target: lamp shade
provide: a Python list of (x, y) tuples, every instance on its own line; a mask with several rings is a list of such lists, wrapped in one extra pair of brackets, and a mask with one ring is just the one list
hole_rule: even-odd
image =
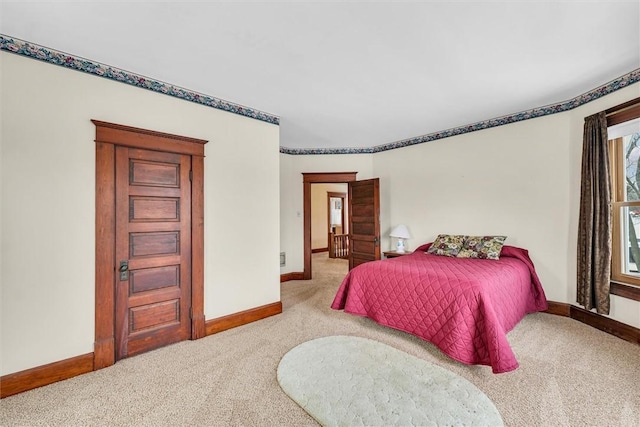
[(394, 237), (403, 239), (407, 239), (411, 237), (406, 226), (402, 224), (400, 224), (393, 229), (390, 234), (390, 237)]

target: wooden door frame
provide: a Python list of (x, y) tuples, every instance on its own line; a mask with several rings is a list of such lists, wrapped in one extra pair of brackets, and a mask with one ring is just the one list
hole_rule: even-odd
[(303, 177), (303, 206), (304, 228), (303, 235), (304, 241), (303, 245), (304, 249), (304, 263), (303, 280), (310, 280), (312, 277), (311, 256), (312, 252), (311, 235), (311, 183), (345, 183), (355, 181), (357, 172), (330, 172), (328, 173), (302, 173)]
[(115, 147), (120, 146), (191, 155), (192, 162), (191, 202), (192, 216), (191, 231), (192, 235), (191, 248), (192, 252), (191, 315), (191, 340), (205, 337), (204, 294), (204, 146), (208, 141), (169, 134), (95, 120), (91, 120), (96, 127), (96, 204), (95, 219), (96, 223), (95, 240), (95, 321), (94, 370), (110, 366), (115, 363), (115, 228)]

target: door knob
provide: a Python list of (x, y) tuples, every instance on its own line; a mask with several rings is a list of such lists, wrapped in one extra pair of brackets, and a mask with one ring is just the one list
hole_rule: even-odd
[(128, 280), (128, 271), (129, 267), (128, 264), (128, 260), (125, 260), (120, 262), (120, 268), (119, 266), (120, 276), (120, 280), (123, 281)]

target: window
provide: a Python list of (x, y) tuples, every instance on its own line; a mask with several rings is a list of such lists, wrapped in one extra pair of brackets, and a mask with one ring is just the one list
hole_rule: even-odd
[(612, 260), (611, 279), (618, 282), (640, 286), (640, 104), (636, 104), (607, 115), (612, 181), (612, 214), (613, 218), (612, 237)]

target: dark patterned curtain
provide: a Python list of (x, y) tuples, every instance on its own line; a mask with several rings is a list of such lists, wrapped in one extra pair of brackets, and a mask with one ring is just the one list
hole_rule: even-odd
[(577, 302), (589, 310), (595, 308), (599, 314), (609, 314), (609, 292), (610, 284), (612, 228), (611, 183), (607, 131), (606, 113), (602, 112), (585, 118), (583, 144), (580, 210), (578, 229), (577, 286)]

